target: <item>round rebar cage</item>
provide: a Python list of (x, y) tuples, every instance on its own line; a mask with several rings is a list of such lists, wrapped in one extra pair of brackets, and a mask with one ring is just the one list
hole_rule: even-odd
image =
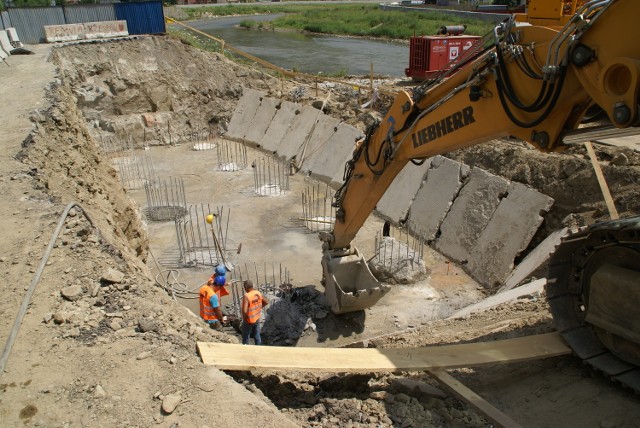
[(170, 177), (166, 179), (157, 179), (145, 184), (145, 190), (147, 202), (146, 214), (148, 219), (159, 222), (176, 220), (178, 218), (183, 217), (187, 214), (184, 184), (182, 178)]

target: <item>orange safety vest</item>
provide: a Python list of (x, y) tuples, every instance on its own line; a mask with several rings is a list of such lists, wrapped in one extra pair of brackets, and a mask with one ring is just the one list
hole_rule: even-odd
[(210, 299), (215, 293), (214, 289), (206, 284), (200, 288), (199, 293), (200, 311), (200, 315), (205, 321), (209, 321), (218, 320), (216, 313), (214, 312), (214, 308), (211, 306)]
[(248, 307), (247, 312), (243, 314), (246, 322), (250, 324), (254, 324), (260, 319), (261, 311), (263, 304), (263, 297), (258, 290), (252, 290), (244, 295), (244, 299), (247, 299), (248, 303)]

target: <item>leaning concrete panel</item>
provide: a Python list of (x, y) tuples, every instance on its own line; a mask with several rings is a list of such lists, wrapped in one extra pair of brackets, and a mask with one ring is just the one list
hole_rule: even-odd
[(479, 313), (506, 303), (514, 301), (529, 296), (539, 296), (544, 292), (544, 287), (547, 282), (546, 278), (539, 279), (517, 288), (498, 293), (477, 303), (466, 307), (448, 317), (448, 319), (455, 319), (466, 318), (473, 313)]
[(296, 115), (300, 113), (301, 105), (287, 101), (282, 101), (277, 109), (276, 113), (267, 130), (265, 133), (262, 143), (262, 147), (266, 150), (273, 152), (277, 152), (280, 144), (288, 129), (294, 120)]
[(309, 173), (313, 171), (312, 166), (319, 159), (326, 158), (331, 149), (330, 143), (338, 128), (341, 121), (325, 114), (321, 115), (306, 144), (302, 146), (299, 152), (298, 159), (301, 170), (305, 173)]
[(263, 97), (261, 101), (260, 105), (254, 115), (250, 124), (246, 129), (243, 139), (247, 142), (256, 144), (258, 146), (262, 146), (262, 140), (264, 139), (264, 135), (277, 111), (277, 107), (280, 103), (280, 101), (276, 99), (265, 97)]
[(248, 88), (244, 88), (243, 95), (238, 102), (232, 116), (226, 133), (225, 138), (233, 140), (242, 140), (246, 131), (248, 125), (253, 118), (261, 102), (261, 98), (265, 96), (262, 92)]
[(345, 161), (351, 158), (354, 146), (356, 141), (362, 138), (362, 132), (350, 125), (344, 123), (340, 123), (336, 131), (325, 148), (315, 156), (309, 167), (312, 175), (317, 178), (330, 184), (333, 182), (334, 177), (339, 176), (340, 183), (342, 183)]
[(535, 272), (548, 261), (551, 255), (555, 250), (557, 246), (561, 244), (561, 239), (568, 232), (568, 228), (563, 228), (552, 233), (522, 260), (514, 270), (510, 274), (505, 281), (504, 285), (499, 291), (505, 291), (515, 287)]
[(408, 213), (409, 208), (423, 180), (423, 178), (430, 163), (426, 161), (423, 165), (418, 166), (408, 163), (391, 184), (377, 205), (376, 209), (381, 215), (390, 219), (395, 223), (405, 219)]
[(468, 181), (465, 183), (440, 227), (441, 234), (435, 242), (435, 248), (441, 253), (453, 259), (461, 262), (469, 260), (471, 250), (476, 246), (479, 237), (489, 222), (500, 202), (501, 197), (506, 193), (509, 181), (475, 167), (470, 172)]
[(439, 156), (430, 159), (430, 167), (427, 172), (425, 179), (417, 193), (409, 211), (409, 227), (412, 233), (418, 234), (428, 241), (434, 240), (442, 222), (449, 211), (469, 172), (469, 167), (461, 163)]
[(289, 159), (298, 154), (299, 150), (305, 142), (312, 130), (314, 124), (318, 118), (323, 113), (311, 106), (304, 106), (300, 112), (295, 118), (282, 140), (278, 149), (278, 155), (287, 159)]
[(501, 284), (512, 270), (515, 257), (525, 250), (543, 220), (542, 214), (547, 212), (553, 204), (553, 199), (530, 188), (520, 183), (513, 182), (509, 185), (507, 197), (502, 199), (489, 223), (478, 239), (477, 244), (472, 250), (468, 266), (468, 271), (478, 282), (488, 285), (494, 285)]

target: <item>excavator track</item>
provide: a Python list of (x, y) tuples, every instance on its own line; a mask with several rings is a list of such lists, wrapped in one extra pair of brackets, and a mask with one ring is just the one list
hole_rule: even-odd
[(579, 358), (592, 367), (619, 383), (640, 393), (640, 287), (640, 217), (624, 219), (599, 223), (565, 237), (551, 258), (547, 286), (547, 297), (557, 330)]

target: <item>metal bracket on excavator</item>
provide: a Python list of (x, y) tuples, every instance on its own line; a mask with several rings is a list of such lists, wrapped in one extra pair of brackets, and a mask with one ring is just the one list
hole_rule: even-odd
[(374, 305), (390, 290), (390, 286), (379, 282), (370, 271), (364, 258), (354, 246), (348, 251), (333, 252), (329, 250), (325, 251), (322, 260), (325, 294), (334, 314), (341, 314), (365, 309)]

